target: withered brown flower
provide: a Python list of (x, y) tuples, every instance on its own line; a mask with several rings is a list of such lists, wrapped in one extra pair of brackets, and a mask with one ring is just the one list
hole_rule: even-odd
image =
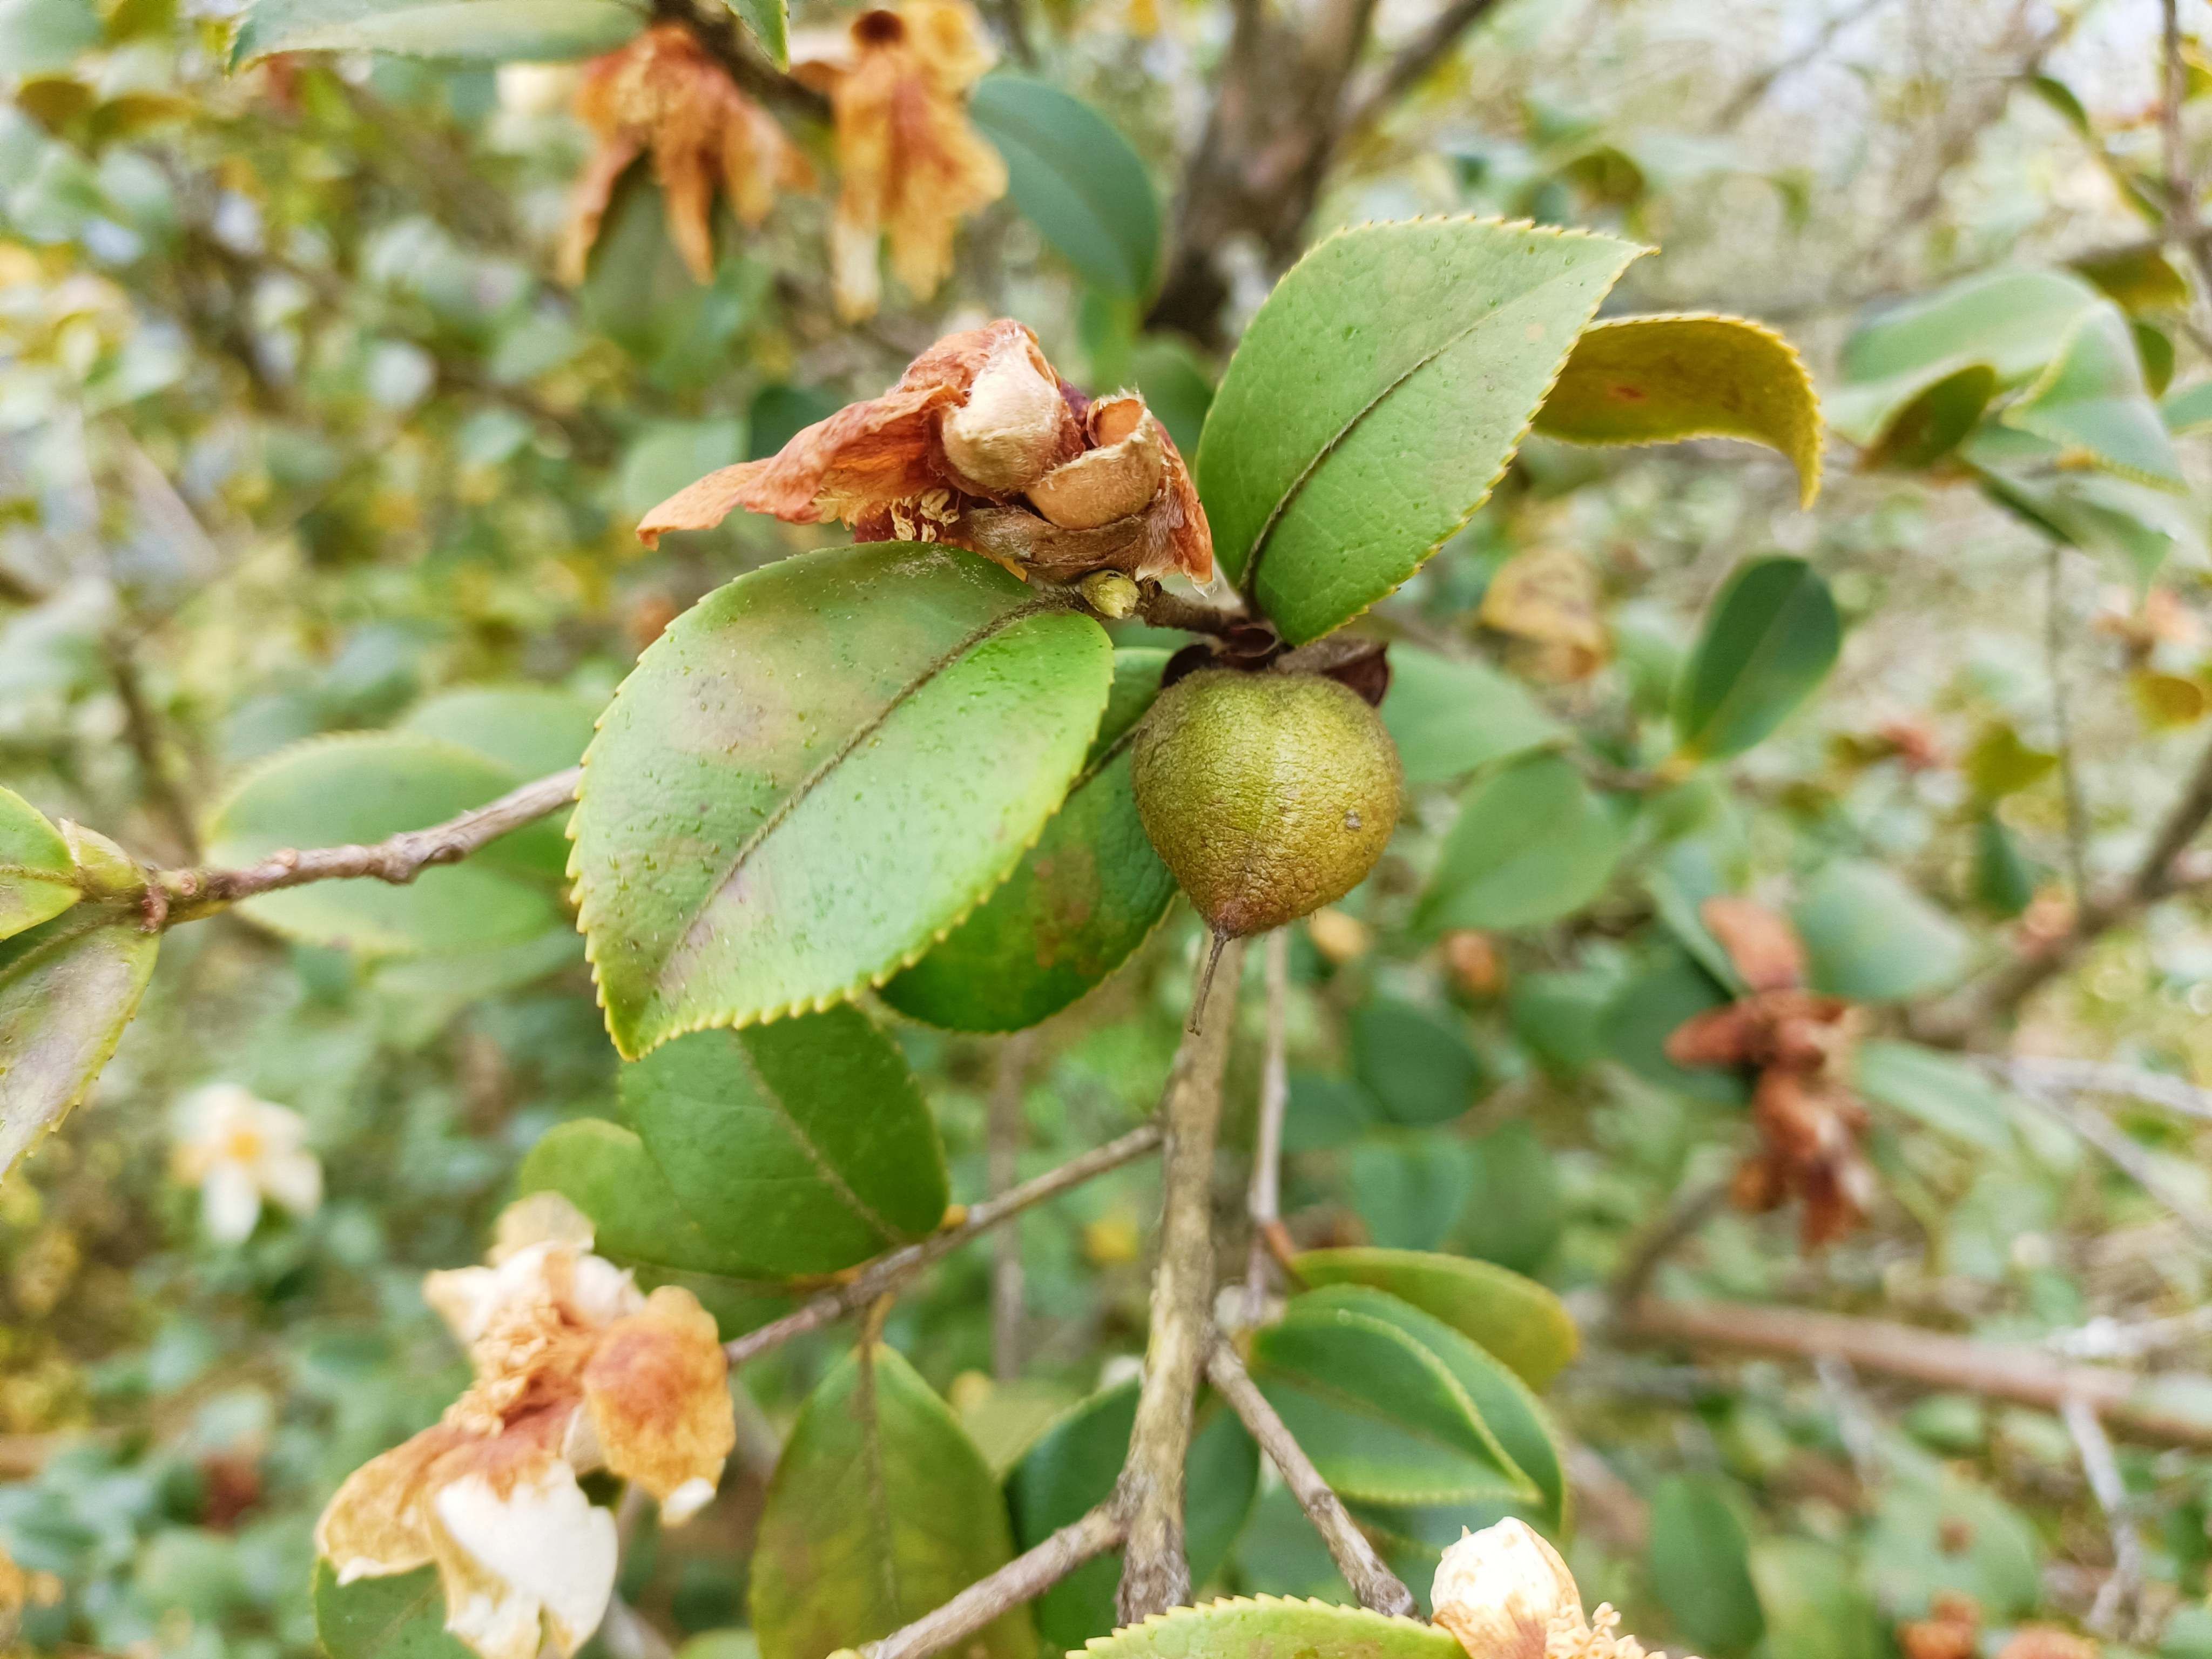
[(1668, 1037), (1665, 1053), (1678, 1066), (1742, 1068), (1757, 1073), (1751, 1115), (1762, 1145), (1737, 1169), (1731, 1192), (1737, 1206), (1757, 1212), (1774, 1209), (1794, 1196), (1802, 1202), (1801, 1236), (1807, 1249), (1819, 1248), (1849, 1232), (1865, 1216), (1874, 1194), (1874, 1176), (1858, 1146), (1868, 1113), (1848, 1084), (1850, 1056), (1861, 1024), (1860, 1012), (1844, 1000), (1805, 989), (1803, 947), (1786, 921), (1749, 900), (1719, 896), (1701, 906), (1700, 919), (1724, 949), (1748, 990), (1744, 998), (1689, 1018)]
[(842, 33), (807, 33), (793, 40), (793, 75), (830, 96), (842, 184), (830, 228), (833, 285), (837, 310), (848, 321), (872, 315), (879, 305), (878, 245), (887, 236), (894, 271), (915, 298), (928, 298), (951, 272), (956, 223), (1005, 193), (1008, 175), (1000, 154), (976, 133), (967, 118), (968, 94), (994, 61), (975, 14), (963, 0), (908, 0), (899, 7), (864, 11)]
[(883, 396), (849, 406), (795, 435), (777, 456), (719, 470), (652, 509), (637, 529), (648, 546), (667, 530), (710, 528), (739, 506), (799, 524), (842, 520), (860, 539), (938, 542), (981, 553), (1024, 579), (1033, 571), (1064, 581), (1101, 568), (1152, 578), (1175, 571), (1203, 584), (1213, 573), (1210, 531), (1186, 467), (1165, 429), (1132, 392), (1091, 400), (1057, 376), (1029, 328), (1008, 319), (940, 339)]
[(1558, 1551), (1526, 1523), (1509, 1517), (1478, 1532), (1466, 1532), (1443, 1553), (1431, 1589), (1435, 1624), (1455, 1638), (1470, 1659), (1665, 1659), (1664, 1654), (1648, 1654), (1636, 1638), (1619, 1632), (1620, 1615), (1608, 1603), (1585, 1615), (1577, 1583)]
[(632, 163), (649, 150), (655, 178), (662, 187), (670, 234), (694, 277), (704, 283), (714, 270), (712, 210), (717, 189), (726, 193), (739, 222), (750, 228), (763, 221), (780, 191), (808, 188), (814, 183), (813, 168), (764, 109), (738, 88), (690, 30), (676, 23), (661, 23), (587, 66), (574, 100), (577, 115), (599, 137), (599, 148), (574, 185), (558, 264), (563, 281), (580, 283), (617, 181)]

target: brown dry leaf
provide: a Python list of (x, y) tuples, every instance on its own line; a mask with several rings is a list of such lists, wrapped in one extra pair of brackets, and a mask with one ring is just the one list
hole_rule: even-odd
[(713, 205), (718, 191), (726, 195), (739, 222), (750, 228), (763, 222), (781, 191), (811, 188), (813, 168), (764, 109), (741, 90), (687, 27), (663, 22), (587, 66), (575, 99), (576, 113), (600, 138), (599, 149), (575, 184), (558, 259), (560, 276), (570, 284), (581, 283), (617, 181), (634, 161), (650, 152), (653, 173), (664, 192), (670, 234), (694, 277), (704, 283), (714, 275)]
[(1700, 921), (1723, 947), (1748, 989), (1758, 993), (1792, 988), (1802, 984), (1807, 966), (1802, 945), (1789, 921), (1753, 900), (1734, 896), (1717, 896), (1705, 901), (1699, 908)]
[(968, 121), (967, 97), (994, 60), (975, 13), (961, 0), (910, 0), (896, 9), (871, 9), (855, 18), (842, 40), (802, 35), (793, 41), (793, 75), (828, 94), (832, 107), (842, 186), (830, 227), (833, 285), (839, 313), (849, 321), (872, 316), (879, 306), (878, 245), (888, 238), (893, 270), (915, 298), (929, 298), (951, 271), (956, 224), (1006, 192), (1007, 176), (1003, 159)]
[(1564, 545), (1518, 553), (1497, 571), (1486, 592), (1479, 615), (1484, 625), (1529, 643), (1526, 667), (1534, 677), (1563, 684), (1588, 678), (1609, 660), (1612, 643), (1601, 611), (1601, 595), (1596, 574), (1577, 552)]
[(776, 456), (719, 470), (653, 508), (637, 527), (647, 546), (666, 531), (710, 528), (739, 506), (799, 524), (842, 520), (860, 539), (942, 543), (978, 552), (1025, 579), (1033, 571), (1065, 581), (1104, 568), (1145, 579), (1177, 572), (1203, 584), (1212, 576), (1212, 536), (1186, 467), (1166, 431), (1133, 392), (1093, 401), (1060, 379), (1025, 325), (1006, 319), (944, 338), (915, 360), (894, 387), (799, 432)]

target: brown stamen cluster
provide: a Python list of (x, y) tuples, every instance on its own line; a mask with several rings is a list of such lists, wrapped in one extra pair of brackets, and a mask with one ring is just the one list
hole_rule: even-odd
[(1145, 579), (1176, 572), (1202, 584), (1212, 576), (1212, 536), (1184, 463), (1165, 430), (1133, 392), (1091, 399), (1059, 377), (1026, 326), (1006, 319), (939, 340), (882, 397), (854, 404), (795, 435), (778, 455), (714, 472), (651, 510), (637, 530), (649, 546), (665, 531), (712, 527), (738, 506), (799, 524), (842, 520), (860, 539), (934, 542), (975, 550), (1025, 579), (1032, 571), (1063, 581), (1107, 568)]
[(1803, 948), (1785, 921), (1748, 899), (1717, 896), (1701, 907), (1701, 919), (1729, 955), (1748, 990), (1743, 998), (1685, 1021), (1667, 1040), (1666, 1055), (1679, 1066), (1744, 1068), (1756, 1073), (1752, 1113), (1762, 1146), (1738, 1167), (1731, 1194), (1739, 1208), (1771, 1212), (1794, 1196), (1803, 1202), (1801, 1236), (1807, 1249), (1817, 1249), (1846, 1234), (1864, 1218), (1874, 1194), (1874, 1176), (1860, 1150), (1859, 1137), (1868, 1121), (1865, 1108), (1848, 1084), (1850, 1054), (1862, 1022), (1857, 1010), (1843, 1000), (1805, 989)]

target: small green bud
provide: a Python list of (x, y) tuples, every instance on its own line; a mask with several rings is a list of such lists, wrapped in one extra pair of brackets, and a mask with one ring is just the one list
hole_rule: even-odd
[(1135, 613), (1140, 592), (1134, 580), (1120, 571), (1098, 569), (1083, 577), (1078, 587), (1091, 607), (1101, 616), (1111, 620), (1121, 620)]

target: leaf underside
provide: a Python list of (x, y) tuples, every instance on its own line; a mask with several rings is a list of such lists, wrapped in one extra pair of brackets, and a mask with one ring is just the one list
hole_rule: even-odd
[(140, 929), (135, 916), (119, 920), (68, 916), (0, 970), (0, 1176), (83, 1097), (113, 1052), (139, 1003), (156, 958), (160, 935)]

